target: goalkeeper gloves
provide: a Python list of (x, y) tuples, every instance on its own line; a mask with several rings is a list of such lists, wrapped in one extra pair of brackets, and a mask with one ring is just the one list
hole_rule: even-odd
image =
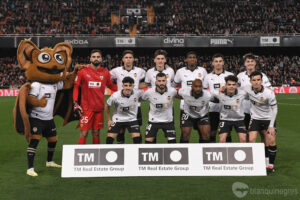
[(80, 106), (77, 101), (74, 101), (73, 104), (75, 116), (80, 117), (81, 119), (82, 113), (83, 112), (81, 107)]

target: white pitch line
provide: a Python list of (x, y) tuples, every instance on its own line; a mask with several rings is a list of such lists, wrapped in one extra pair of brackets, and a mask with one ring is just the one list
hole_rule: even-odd
[(277, 104), (285, 105), (296, 106), (300, 106), (300, 104), (296, 104), (284, 103), (279, 103)]

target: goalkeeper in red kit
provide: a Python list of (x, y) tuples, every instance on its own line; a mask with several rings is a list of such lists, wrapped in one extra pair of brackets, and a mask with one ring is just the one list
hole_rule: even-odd
[[(111, 79), (110, 72), (106, 69), (100, 66), (102, 59), (102, 52), (99, 50), (92, 50), (90, 56), (90, 64), (79, 71), (75, 80), (74, 85), (73, 93), (74, 107), (74, 111), (80, 118), (80, 136), (77, 144), (86, 144), (86, 140), (88, 133), (92, 128), (93, 144), (100, 144), (100, 139), (99, 137), (100, 129), (103, 128), (105, 96), (105, 88), (106, 86), (113, 91), (117, 91), (117, 86), (113, 84)], [(79, 96), (79, 88), (81, 88), (81, 94), (80, 105), (78, 101)]]

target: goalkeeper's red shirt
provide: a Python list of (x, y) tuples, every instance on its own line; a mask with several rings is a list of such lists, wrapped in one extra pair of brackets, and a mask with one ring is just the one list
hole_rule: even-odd
[(74, 83), (73, 98), (74, 102), (78, 100), (78, 95), (79, 87), (81, 87), (81, 100), (80, 105), (84, 111), (89, 111), (98, 112), (104, 110), (105, 98), (105, 90), (106, 86), (112, 90), (117, 92), (117, 86), (112, 82), (111, 78), (110, 73), (106, 68), (100, 67), (96, 70), (91, 65), (82, 69), (78, 72)]

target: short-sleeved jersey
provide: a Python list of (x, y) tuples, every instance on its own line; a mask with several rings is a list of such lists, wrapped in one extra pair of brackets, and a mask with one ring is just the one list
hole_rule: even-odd
[[(151, 87), (155, 87), (156, 85), (155, 86), (156, 79), (156, 75), (160, 72), (154, 67), (150, 69), (146, 72), (145, 81), (146, 83), (151, 84)], [(170, 87), (173, 85), (174, 77), (174, 70), (170, 67), (165, 68), (162, 72), (162, 73), (166, 74), (167, 78), (167, 86)]]
[(203, 90), (203, 94), (201, 97), (197, 98), (191, 95), (191, 88), (183, 88), (179, 90), (178, 93), (183, 99), (184, 100), (184, 104), (183, 108), (184, 112), (193, 118), (201, 118), (208, 114), (209, 108), (209, 103), (211, 99), (211, 95), (209, 91), (205, 90)]
[(212, 95), (217, 98), (219, 100), (220, 108), (221, 106), (220, 116), (220, 120), (233, 121), (245, 120), (244, 119), (244, 113), (243, 106), (243, 102), (247, 96), (246, 92), (242, 91), (244, 90), (237, 89), (235, 94), (232, 96), (227, 95), (225, 90), (225, 93), (217, 93)]
[(122, 66), (114, 68), (110, 71), (111, 77), (112, 80), (116, 80), (118, 88), (118, 90), (121, 90), (122, 88), (122, 82), (125, 77), (130, 77), (134, 79), (135, 89), (137, 89), (139, 88), (139, 84), (141, 80), (145, 78), (146, 71), (143, 69), (138, 67), (134, 67), (130, 70), (129, 71), (127, 70)]
[(81, 88), (81, 106), (84, 111), (91, 111), (96, 112), (103, 111), (104, 109), (104, 102), (105, 88), (106, 86), (114, 91), (117, 90), (117, 86), (113, 84), (111, 78), (110, 74), (108, 70), (102, 67), (100, 67), (96, 70), (91, 66), (89, 66), (82, 69), (78, 72), (74, 83), (75, 85), (79, 85)]
[(177, 93), (176, 89), (172, 87), (168, 87), (166, 92), (162, 93), (162, 94), (156, 91), (156, 87), (152, 87), (146, 91), (142, 97), (142, 99), (147, 100), (151, 101), (150, 102), (149, 122), (157, 123), (164, 122), (172, 122), (173, 120), (173, 98)]
[[(192, 71), (186, 67), (182, 68), (179, 69), (176, 73), (174, 80), (175, 83), (177, 84), (181, 83), (181, 88), (191, 88), (192, 83), (195, 79), (199, 79), (203, 82), (204, 79), (207, 74), (207, 72), (205, 68), (201, 67), (198, 66), (195, 70)], [(180, 104), (180, 108), (182, 111), (184, 105), (184, 101), (182, 100), (181, 100)]]
[[(203, 84), (203, 88), (208, 88), (211, 93), (218, 93), (220, 88), (225, 85), (225, 77), (229, 76), (234, 74), (225, 70), (223, 72), (219, 74), (215, 74), (214, 72), (209, 73), (205, 78)], [(219, 104), (211, 102), (210, 103), (210, 107), (209, 112), (220, 112), (220, 108)]]
[[(246, 72), (248, 71), (243, 71), (245, 72), (241, 72), (237, 75), (240, 87), (242, 90), (245, 86), (250, 85), (251, 87), (250, 79), (250, 75)], [(263, 73), (262, 72), (263, 77), (262, 78), (262, 85), (265, 87), (271, 87), (271, 84), (267, 76)], [(250, 102), (249, 100), (245, 100), (243, 103), (244, 108), (244, 112), (246, 113), (250, 113)]]
[(107, 105), (110, 106), (115, 106), (114, 111), (114, 113), (112, 119), (115, 122), (128, 122), (135, 121), (137, 120), (138, 104), (140, 98), (144, 92), (145, 91), (134, 89), (132, 93), (129, 97), (127, 97), (122, 94), (122, 90), (120, 90), (111, 95), (107, 101)]
[(255, 93), (253, 89), (252, 90), (252, 86), (249, 85), (244, 87), (244, 91), (248, 94), (250, 102), (251, 102), (250, 112), (251, 118), (258, 120), (271, 120), (272, 118), (272, 112), (271, 107), (273, 106), (277, 106), (277, 103), (276, 98), (274, 93), (271, 89), (264, 87), (263, 88), (261, 92)]
[(53, 119), (53, 112), (55, 101), (57, 91), (62, 89), (63, 87), (63, 83), (61, 80), (60, 82), (53, 84), (45, 84), (37, 82), (33, 82), (31, 85), (31, 88), (29, 92), (29, 95), (36, 97), (37, 99), (41, 99), (44, 95), (47, 102), (47, 103), (45, 107), (33, 107), (29, 110), (30, 116), (30, 117), (35, 118), (37, 118), (43, 120), (49, 120)]

